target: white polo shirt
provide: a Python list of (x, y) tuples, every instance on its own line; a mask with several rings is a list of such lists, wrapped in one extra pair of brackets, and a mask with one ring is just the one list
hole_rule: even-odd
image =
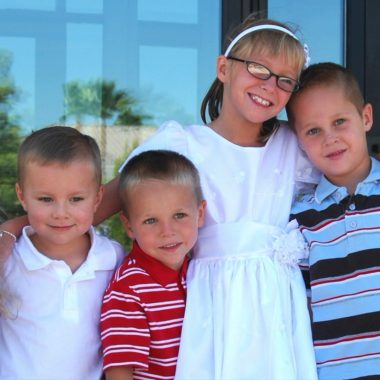
[(85, 380), (100, 379), (102, 372), (102, 360), (99, 327), (100, 312), (103, 294), (113, 274), (114, 270), (121, 262), (125, 253), (119, 244), (99, 235), (91, 228), (90, 233), (92, 244), (86, 260), (74, 274), (65, 262), (50, 259), (36, 250), (28, 236), (33, 232), (30, 226), (24, 228), (22, 236), (16, 244), (12, 255), (6, 263), (5, 282), (12, 296), (9, 308), (10, 316), (0, 318), (0, 379), (55, 380)]

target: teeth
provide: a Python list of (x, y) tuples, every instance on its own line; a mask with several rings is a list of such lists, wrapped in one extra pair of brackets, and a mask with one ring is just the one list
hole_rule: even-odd
[(164, 246), (164, 247), (169, 248), (173, 247), (177, 245), (177, 243), (172, 243), (174, 244), (169, 244)]
[(262, 105), (267, 106), (271, 105), (270, 104), (270, 102), (256, 95), (252, 95), (251, 98), (255, 101)]

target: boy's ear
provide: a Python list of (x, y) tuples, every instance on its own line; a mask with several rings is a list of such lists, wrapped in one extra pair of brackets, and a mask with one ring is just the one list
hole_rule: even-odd
[(373, 109), (371, 104), (369, 103), (368, 103), (364, 105), (362, 113), (363, 123), (366, 132), (367, 132), (372, 128), (373, 122)]
[(134, 235), (133, 230), (130, 223), (128, 218), (123, 211), (119, 215), (119, 217), (121, 221), (128, 236), (132, 239), (134, 239)]
[(202, 227), (204, 225), (205, 217), (205, 210), (207, 205), (206, 200), (202, 200), (202, 201), (199, 207), (198, 212), (198, 227)]
[(97, 193), (94, 207), (94, 211), (95, 213), (97, 209), (102, 200), (104, 192), (104, 187), (102, 184), (99, 188), (98, 193)]
[(15, 188), (18, 199), (20, 202), (25, 212), (27, 212), (26, 204), (24, 199), (24, 195), (21, 187), (19, 183), (17, 182), (15, 186)]

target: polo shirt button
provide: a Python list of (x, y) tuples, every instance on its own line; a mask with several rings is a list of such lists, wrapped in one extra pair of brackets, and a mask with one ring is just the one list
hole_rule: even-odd
[(351, 203), (349, 206), (349, 210), (351, 210), (351, 211), (356, 209), (356, 207), (354, 203)]
[(354, 228), (357, 227), (357, 222), (353, 221), (350, 222), (350, 227)]

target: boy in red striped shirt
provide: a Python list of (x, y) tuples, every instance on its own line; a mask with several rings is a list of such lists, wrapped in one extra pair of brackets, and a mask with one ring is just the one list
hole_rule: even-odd
[(180, 154), (169, 151), (158, 150), (144, 152), (132, 158), (122, 170), (119, 188), (124, 210), (121, 217), (127, 234), (134, 240), (132, 251), (117, 271), (104, 296), (101, 320), (101, 331), (104, 359), (104, 368), (107, 380), (126, 379), (173, 379), (175, 375), (186, 297), (186, 274), (189, 252), (195, 244), (198, 234), (198, 228), (203, 225), (206, 201), (203, 199), (198, 171), (189, 160)]

